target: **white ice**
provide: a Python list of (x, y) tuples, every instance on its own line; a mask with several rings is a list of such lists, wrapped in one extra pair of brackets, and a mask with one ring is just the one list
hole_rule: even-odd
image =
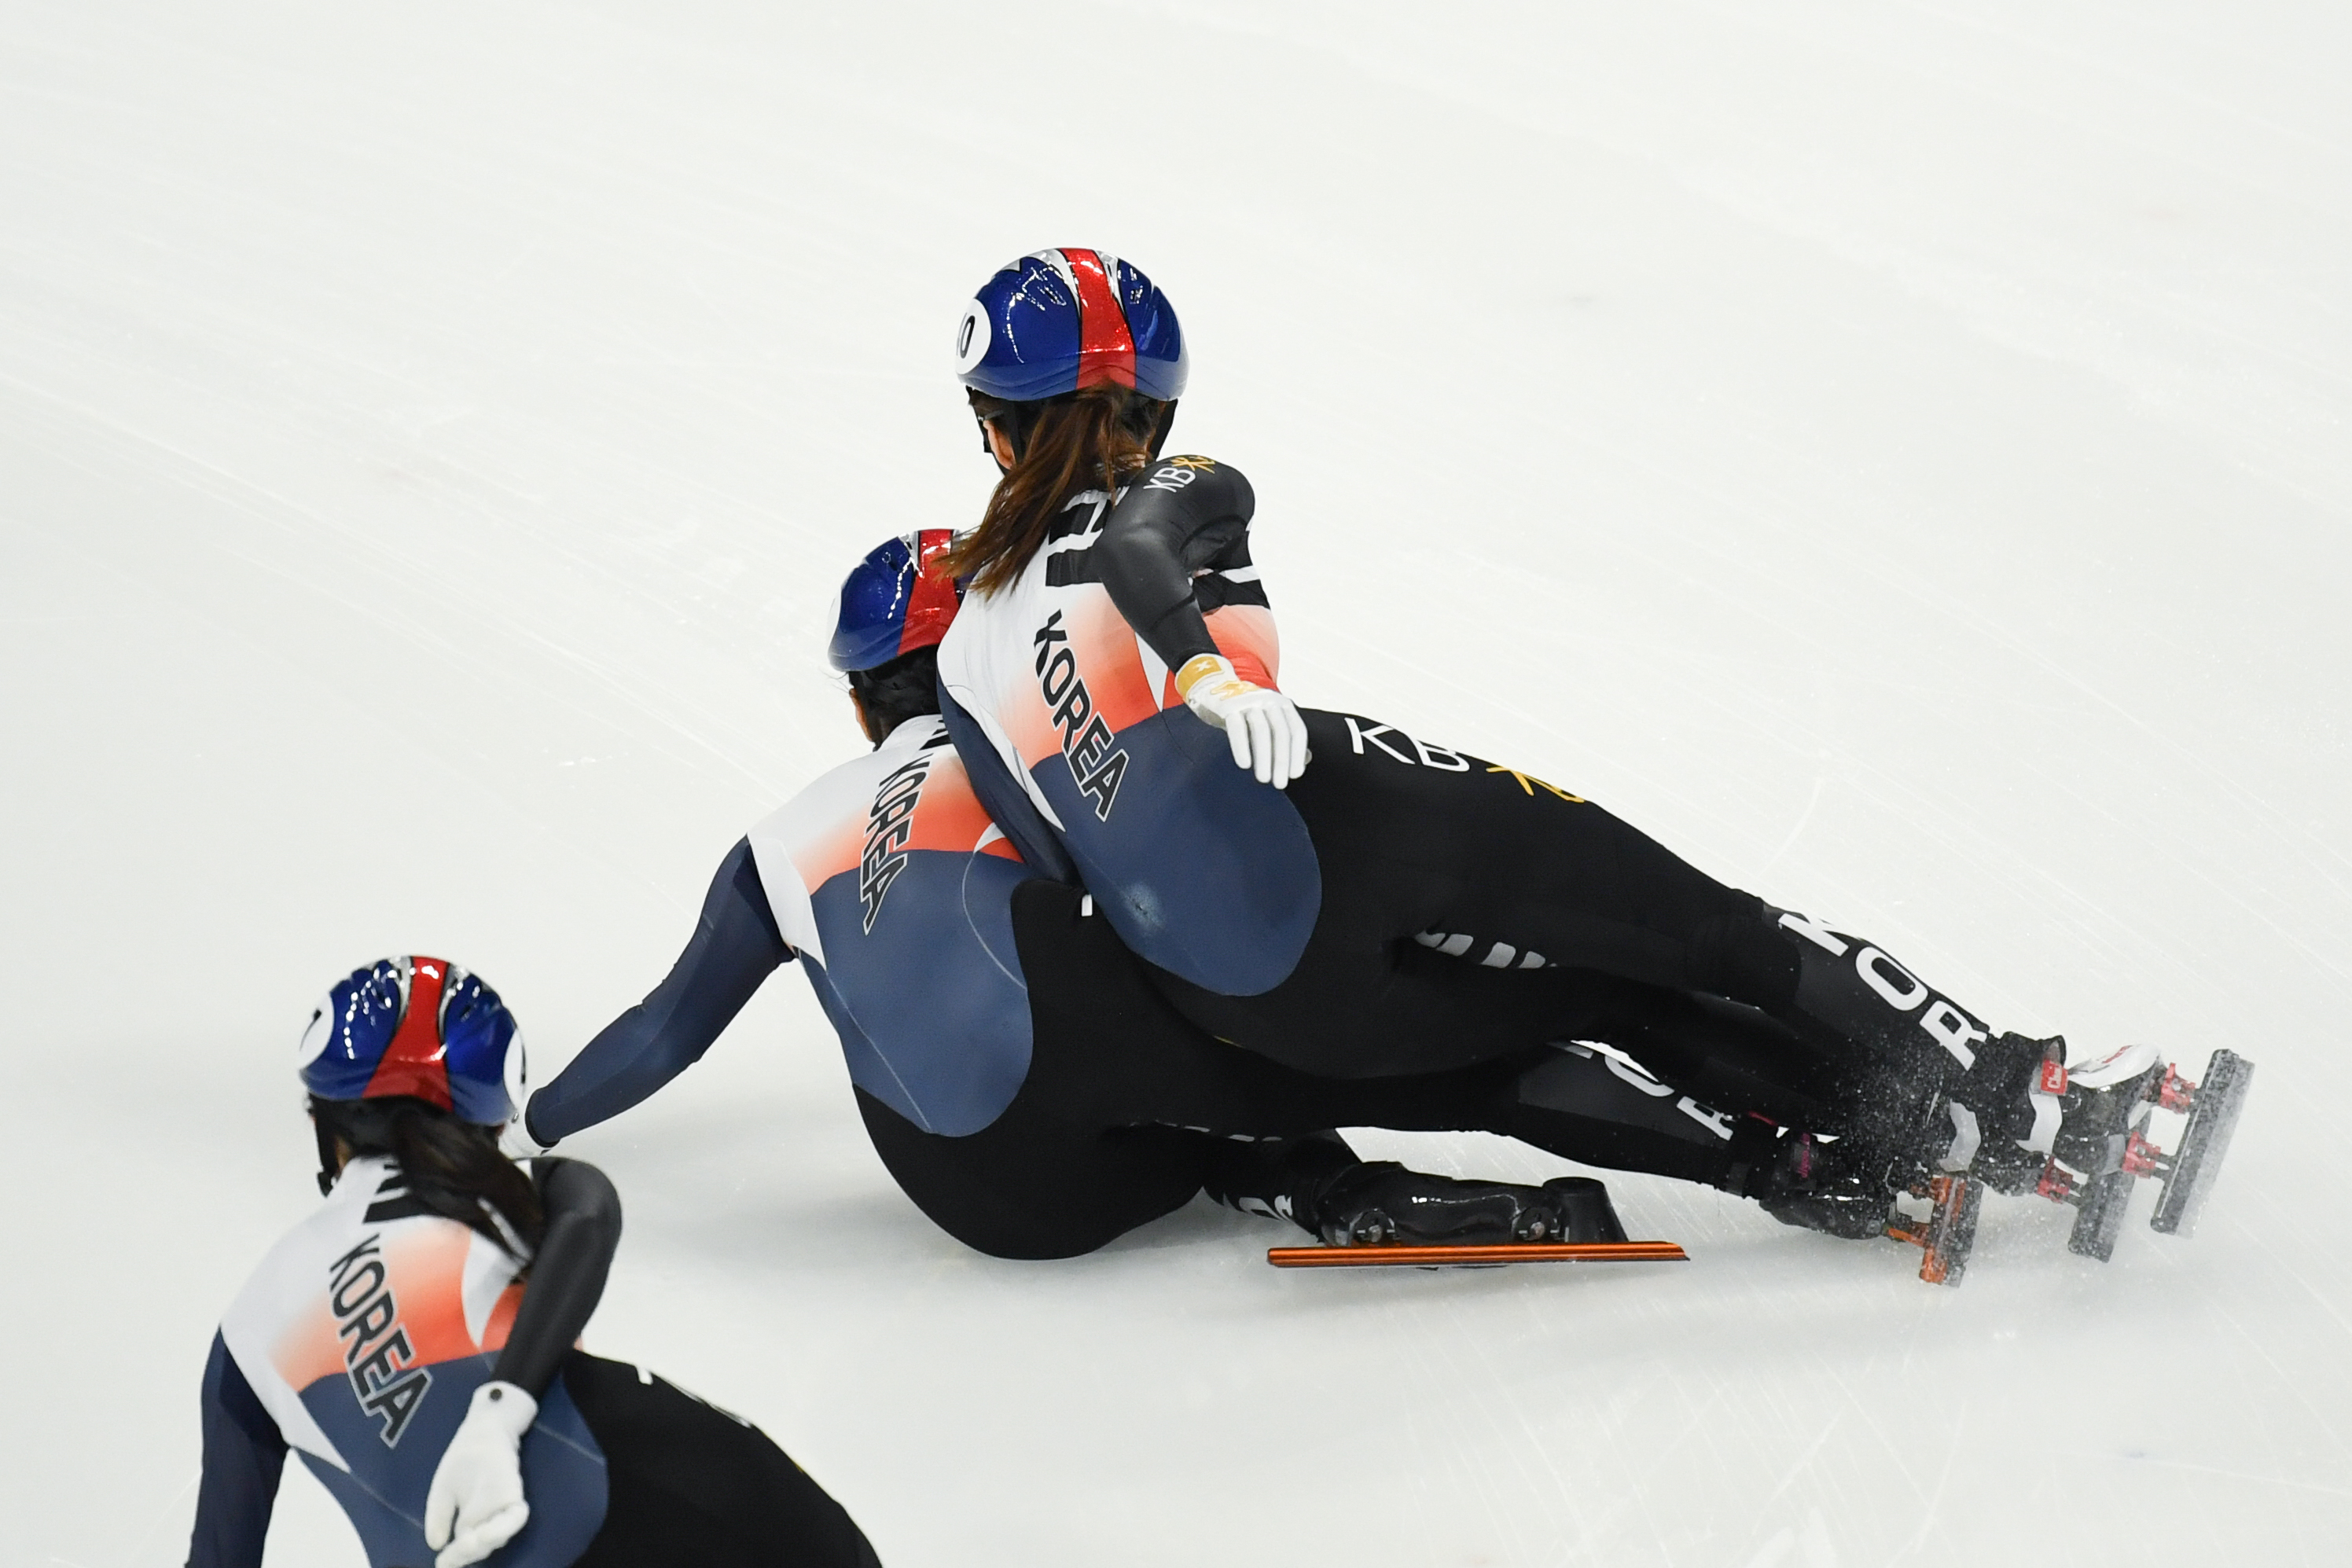
[[(959, 301), (998, 263), (1038, 245), (1095, 244), (1142, 263), (1179, 301), (1195, 359), (1179, 439), (1248, 470), (1294, 692), (1512, 763), (1601, 800), (1722, 877), (1864, 932), (2006, 1028), (2254, 1057), (2262, 1077), (2200, 1235), (2182, 1243), (2133, 1224), (2108, 1266), (2069, 1256), (2059, 1210), (1995, 1199), (1966, 1285), (1929, 1289), (1900, 1248), (1801, 1235), (1711, 1192), (1617, 1179), (1633, 1228), (1689, 1246), (1683, 1268), (1291, 1276), (1261, 1262), (1280, 1228), (1198, 1205), (1083, 1261), (1012, 1265), (960, 1249), (902, 1199), (866, 1145), (830, 1033), (798, 976), (782, 975), (701, 1065), (642, 1110), (576, 1141), (622, 1184), (631, 1227), (591, 1348), (646, 1364), (761, 1422), (856, 1512), (889, 1564), (1709, 1564), (2341, 1563), (2352, 1508), (2352, 1284), (2342, 1200), (2352, 925), (2352, 12), (2315, 0), (1567, 5), (417, 3), (15, 0), (0, 39), (0, 1560), (93, 1568), (178, 1563), (194, 1501), (196, 1378), (215, 1316), (262, 1247), (314, 1200), (289, 1053), (309, 1003), (336, 974), (388, 950), (457, 956), (506, 992), (546, 1073), (662, 974), (720, 853), (760, 814), (859, 744), (820, 653), (833, 585), (880, 536), (973, 519), (992, 476), (950, 374)], [(286, 1483), (272, 1563), (356, 1563), (349, 1529), (299, 1468)], [(1443, 1168), (1533, 1176), (1559, 1166), (1494, 1139), (1367, 1137)]]

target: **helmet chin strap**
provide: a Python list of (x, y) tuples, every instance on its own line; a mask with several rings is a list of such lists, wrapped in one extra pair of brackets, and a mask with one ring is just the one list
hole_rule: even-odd
[(992, 427), (1003, 436), (1012, 450), (1015, 463), (1022, 457), (1036, 421), (1041, 403), (1017, 403), (992, 416), (984, 416), (975, 410), (974, 416), (978, 424), (983, 451), (994, 458), (995, 451), (991, 436)]
[(1148, 444), (1148, 458), (1156, 462), (1169, 436), (1176, 412), (1178, 400), (1171, 399), (1162, 404)]

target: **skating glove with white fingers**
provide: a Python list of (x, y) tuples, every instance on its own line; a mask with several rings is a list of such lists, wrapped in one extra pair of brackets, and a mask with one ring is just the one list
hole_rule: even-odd
[(436, 1568), (464, 1568), (488, 1556), (522, 1530), (530, 1516), (520, 1468), (520, 1443), (536, 1417), (538, 1402), (511, 1382), (493, 1381), (476, 1389), (466, 1415), (441, 1458), (429, 1487), (424, 1521), (426, 1543), (436, 1552)]
[(1176, 689), (1189, 708), (1204, 721), (1226, 733), (1236, 766), (1251, 770), (1258, 781), (1281, 789), (1302, 773), (1308, 759), (1307, 731), (1295, 704), (1284, 694), (1242, 679), (1228, 658), (1205, 653), (1190, 660), (1174, 675)]

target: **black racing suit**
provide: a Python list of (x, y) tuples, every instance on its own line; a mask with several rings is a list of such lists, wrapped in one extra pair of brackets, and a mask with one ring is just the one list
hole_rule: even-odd
[[(1314, 762), (1287, 792), (1313, 845), (1320, 900), (1300, 956), (1272, 987), (1206, 988), (1160, 969), (1161, 988), (1202, 1029), (1286, 1064), (1333, 1076), (1378, 1076), (1425, 1071), (1549, 1040), (1555, 968), (1591, 970), (1643, 986), (1719, 997), (1777, 1019), (1802, 1043), (1773, 1062), (1769, 1078), (1823, 1104), (1826, 1123), (1911, 1148), (1948, 1099), (1976, 1108), (1998, 1126), (2016, 1111), (2037, 1053), (1996, 1042), (1983, 1022), (1874, 945), (1715, 881), (1622, 821), (1564, 789), (1354, 716), (1305, 711)], [(1118, 613), (1170, 670), (1216, 648), (1207, 616), (1229, 601), (1239, 570), (1255, 604), (1266, 604), (1247, 549), (1255, 496), (1238, 470), (1207, 464), (1187, 485), (1130, 484), (1108, 509), (1092, 546), (1054, 557), (1047, 578), (1097, 580)], [(942, 709), (979, 799), (1032, 865), (1055, 873), (1072, 863), (1008, 766), (942, 685)], [(1470, 986), (1404, 950), (1416, 936), (1494, 975)], [(1129, 890), (1095, 888), (1118, 912)], [(1116, 824), (1078, 823), (1098, 838)]]
[[(1080, 1254), (1183, 1203), (1204, 1186), (1237, 1197), (1252, 1176), (1234, 1158), (1252, 1140), (1290, 1137), (1342, 1125), (1496, 1132), (1585, 1163), (1740, 1188), (1772, 1145), (1772, 1127), (1747, 1112), (1807, 1125), (1812, 1104), (1774, 1087), (1764, 1074), (1793, 1043), (1785, 1030), (1753, 1011), (1592, 974), (1564, 971), (1501, 976), (1407, 942), (1397, 962), (1415, 977), (1444, 1069), (1377, 1079), (1317, 1076), (1217, 1040), (1182, 1016), (1078, 890), (1039, 877), (1013, 890), (1013, 922), (1033, 1032), (1030, 1068), (1012, 1103), (983, 1130), (954, 1138), (927, 1132), (861, 1090), (856, 1099), (877, 1149), (905, 1192), (947, 1231), (993, 1256), (1043, 1258)], [(749, 845), (738, 843), (714, 876), (692, 938), (659, 987), (605, 1029), (529, 1105), (530, 1132), (543, 1142), (567, 1135), (636, 1104), (702, 1055), (768, 974), (793, 956), (776, 927)], [(1496, 1049), (1462, 1046), (1487, 995), (1516, 1022), (1538, 1019), (1550, 1031)], [(1589, 1045), (1558, 1049), (1545, 1040), (1602, 1040), (1643, 1061), (1675, 1056), (1686, 1078), (1675, 1088)], [(1455, 1017), (1441, 1010), (1448, 988), (1471, 998)]]

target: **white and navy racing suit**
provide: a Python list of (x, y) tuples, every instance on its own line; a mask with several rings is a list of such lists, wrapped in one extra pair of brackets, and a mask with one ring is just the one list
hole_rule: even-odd
[(1031, 1040), (1027, 999), (1011, 925), (1011, 890), (1030, 874), (976, 800), (940, 719), (930, 715), (904, 721), (873, 752), (829, 771), (761, 823), (725, 857), (690, 944), (662, 987), (604, 1030), (528, 1104), (529, 1130), (544, 1145), (635, 1104), (699, 1057), (775, 967), (797, 957), (840, 1040), (854, 1084), (922, 1131), (953, 1136), (984, 1128), (1010, 1103), (1028, 1071)]
[(513, 1338), (524, 1293), (521, 1259), (496, 1239), (415, 1202), (392, 1160), (378, 1155), (350, 1160), (320, 1207), (272, 1248), (223, 1317), (204, 1378), (205, 1463), (191, 1562), (197, 1568), (249, 1568), (258, 1563), (286, 1452), (294, 1451), (343, 1508), (376, 1568), (430, 1562), (421, 1526), (427, 1487), (477, 1386), (500, 1377), (539, 1397), (538, 1418), (521, 1443), (522, 1475), (532, 1514), (523, 1531), (492, 1560), (503, 1568), (563, 1568), (578, 1560), (602, 1526), (607, 1502), (606, 1459), (555, 1371), (599, 1294), (618, 1218), (563, 1228), (565, 1186), (587, 1186), (586, 1202), (599, 1209), (610, 1189), (590, 1167), (558, 1160), (536, 1176), (543, 1194), (553, 1184), (549, 1242), (586, 1271), (585, 1289), (549, 1284), (520, 1342)]
[[(730, 850), (713, 880), (692, 937), (660, 986), (599, 1034), (528, 1106), (529, 1130), (545, 1144), (627, 1110), (700, 1057), (772, 970), (798, 956), (840, 1039), (875, 1146), (908, 1196), (958, 1239), (997, 1256), (1051, 1257), (1084, 1251), (1184, 1201), (1212, 1176), (1220, 1145), (1348, 1125), (1502, 1132), (1589, 1164), (1654, 1172), (1742, 1190), (1776, 1124), (1833, 1130), (1843, 1124), (1815, 1059), (1790, 1030), (1749, 1009), (1674, 987), (1553, 961), (1520, 938), (1549, 923), (1571, 946), (1575, 914), (1546, 909), (1521, 868), (1580, 871), (1589, 902), (1652, 894), (1668, 913), (1761, 907), (1706, 880), (1585, 802), (1367, 720), (1308, 711), (1322, 760), (1292, 791), (1346, 898), (1330, 905), (1299, 973), (1263, 998), (1192, 998), (1231, 1014), (1228, 1029), (1203, 1029), (1171, 977), (1139, 962), (1081, 889), (1034, 874), (984, 814), (937, 716), (908, 719), (877, 750), (829, 772)], [(1621, 936), (1655, 970), (1677, 960), (1662, 941)], [(1605, 1041), (1622, 1054), (1557, 1049), (1561, 1039)], [(1418, 823), (1405, 855), (1396, 852), (1400, 821)], [(1590, 863), (1554, 862), (1581, 842)]]
[[(1185, 707), (1172, 674), (1201, 653), (1223, 653), (1244, 679), (1271, 689), (1278, 682), (1279, 640), (1247, 539), (1255, 494), (1238, 470), (1203, 456), (1172, 456), (1157, 461), (1116, 493), (1085, 490), (1064, 504), (1043, 547), (1005, 589), (968, 594), (938, 653), (943, 706), (960, 748), (1007, 769), (1121, 938), (1143, 959), (1212, 993), (1246, 997), (1268, 991), (1291, 973), (1315, 925), (1324, 894), (1315, 847), (1289, 799), (1234, 766), (1225, 738)], [(1019, 810), (992, 792), (987, 775), (976, 772), (981, 796), (1032, 862), (1050, 868), (1051, 855), (1027, 841)]]
[(286, 1455), (295, 1450), (345, 1511), (375, 1568), (417, 1568), (433, 1561), (421, 1524), (430, 1480), (478, 1386), (495, 1378), (531, 1393), (539, 1409), (518, 1453), (530, 1518), (521, 1531), (485, 1561), (492, 1568), (762, 1568), (782, 1557), (816, 1568), (877, 1568), (873, 1550), (848, 1514), (757, 1427), (723, 1413), (640, 1367), (588, 1355), (575, 1343), (599, 1301), (621, 1229), (618, 1198), (600, 1171), (576, 1159), (540, 1158), (530, 1168), (544, 1221), (526, 1267), (517, 1250), (425, 1203), (388, 1157), (351, 1159), (320, 1208), (273, 1248), (223, 1318), (203, 1380), (204, 1463), (189, 1561), (193, 1568), (258, 1568)]
[(1542, 1032), (1554, 981), (1538, 977), (1463, 985), (1417, 970), (1400, 945), (1418, 939), (1502, 972), (1591, 969), (1630, 983), (1720, 998), (1763, 1012), (1799, 1036), (1810, 1060), (1790, 1059), (1782, 1074), (1906, 1151), (1940, 1138), (1949, 1165), (1991, 1135), (2045, 1151), (2054, 1122), (2040, 1101), (2021, 1127), (2039, 1047), (1991, 1030), (1875, 945), (1717, 882), (1591, 801), (1526, 774), (1351, 716), (1303, 711), (1315, 765), (1282, 791), (1234, 767), (1223, 739), (1181, 705), (1171, 673), (1202, 653), (1223, 653), (1245, 677), (1271, 686), (1277, 670), (1274, 624), (1247, 547), (1255, 496), (1236, 470), (1204, 457), (1167, 457), (1149, 465), (1116, 494), (1089, 490), (1066, 502), (1039, 551), (1003, 591), (970, 594), (939, 650), (941, 706), (981, 800), (1033, 866), (1085, 888), (1181, 1012), (1203, 1030), (1297, 1067), (1350, 1077), (1394, 1073), (1433, 1064), (1448, 1017), (1465, 1021), (1454, 1054), (1473, 1058)]

